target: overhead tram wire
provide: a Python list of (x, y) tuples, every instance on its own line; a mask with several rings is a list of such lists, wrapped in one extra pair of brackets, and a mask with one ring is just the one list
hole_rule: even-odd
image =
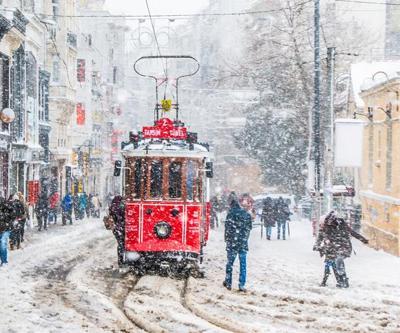
[[(148, 2), (148, 0), (145, 0), (146, 5), (148, 13), (148, 15), (152, 28), (153, 33), (155, 40), (158, 52), (160, 57), (162, 57), (161, 49), (159, 44), (156, 32), (150, 9)], [(166, 83), (164, 93), (164, 100), (166, 97), (166, 92), (168, 84), (168, 74), (167, 69), (162, 60), (163, 59), (160, 59), (163, 69), (165, 76)], [(157, 81), (156, 84), (158, 84)]]
[[(150, 16), (154, 19), (159, 19), (163, 18), (166, 19), (170, 18), (179, 19), (185, 19), (201, 17), (227, 16), (237, 16), (250, 15), (265, 14), (283, 11), (289, 9), (294, 9), (310, 3), (314, 0), (307, 0), (302, 2), (301, 2), (292, 7), (282, 7), (274, 9), (253, 11), (234, 12), (210, 13), (181, 14), (155, 14)], [(149, 18), (149, 15), (51, 15), (39, 14), (43, 17), (80, 18), (97, 18), (136, 19), (144, 19)]]
[(352, 3), (362, 4), (373, 5), (383, 5), (396, 6), (400, 6), (400, 3), (388, 2), (369, 1), (365, 0), (335, 0), (335, 2)]

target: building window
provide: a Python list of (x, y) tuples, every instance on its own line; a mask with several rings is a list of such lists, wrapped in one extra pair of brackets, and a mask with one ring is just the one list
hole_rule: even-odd
[(59, 0), (52, 0), (52, 6), (53, 16), (56, 21), (58, 19), (59, 11)]
[(77, 81), (80, 82), (85, 82), (85, 59), (77, 59)]
[(390, 191), (392, 184), (392, 150), (393, 146), (392, 141), (393, 141), (392, 136), (393, 138), (392, 127), (392, 122), (389, 120), (387, 124), (386, 153), (386, 189)]
[(52, 74), (52, 81), (55, 83), (59, 83), (60, 81), (60, 60), (58, 56), (53, 56), (52, 69), (53, 73)]
[(374, 128), (373, 124), (369, 124), (368, 135), (368, 184), (371, 185), (372, 185), (373, 181), (373, 170), (374, 162), (373, 158), (374, 142)]

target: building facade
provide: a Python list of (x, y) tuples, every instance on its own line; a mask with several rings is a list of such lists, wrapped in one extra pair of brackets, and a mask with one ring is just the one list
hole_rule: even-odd
[(370, 240), (370, 244), (376, 248), (381, 249), (398, 256), (400, 256), (400, 151), (397, 146), (400, 141), (400, 77), (388, 75), (385, 80), (381, 80), (362, 91), (361, 96), (365, 105), (364, 113), (370, 116), (364, 131), (364, 144), (363, 163), (360, 194), (363, 214), (362, 223), (363, 230)]

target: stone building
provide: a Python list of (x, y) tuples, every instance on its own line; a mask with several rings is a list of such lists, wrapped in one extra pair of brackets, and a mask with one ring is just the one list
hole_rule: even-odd
[(364, 130), (363, 164), (360, 191), (363, 215), (362, 224), (363, 230), (370, 240), (370, 245), (396, 255), (400, 256), (400, 151), (397, 145), (400, 140), (400, 77), (397, 72), (380, 72), (381, 76), (363, 89), (360, 95), (364, 102), (364, 114), (370, 117)]

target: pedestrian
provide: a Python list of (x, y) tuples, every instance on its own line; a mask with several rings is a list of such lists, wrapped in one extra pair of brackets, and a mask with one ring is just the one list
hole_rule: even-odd
[(40, 195), (36, 204), (35, 211), (36, 216), (38, 221), (38, 231), (41, 231), (42, 229), (47, 230), (48, 213), (49, 201), (46, 191), (42, 191)]
[(66, 225), (67, 219), (69, 222), (71, 226), (73, 224), (72, 220), (73, 200), (71, 193), (67, 193), (64, 197), (61, 203), (62, 213), (62, 225)]
[(331, 267), (336, 278), (338, 288), (349, 288), (349, 282), (345, 270), (344, 259), (351, 256), (352, 250), (351, 235), (365, 244), (369, 241), (364, 237), (356, 232), (348, 225), (344, 219), (337, 217), (332, 210), (324, 220), (323, 224), (320, 228), (316, 243), (313, 249), (315, 251), (319, 251), (321, 256), (325, 256), (324, 263), (324, 274), (321, 286), (326, 286), (327, 281), (330, 274), (330, 269)]
[(14, 196), (10, 197), (9, 204), (13, 211), (14, 215), (14, 219), (12, 222), (12, 228), (10, 236), (10, 250), (20, 249), (21, 242), (23, 235), (23, 230), (25, 226), (26, 217), (26, 213), (25, 208), (23, 204), (19, 199), (18, 195), (16, 193)]
[(15, 216), (14, 216), (12, 207), (10, 207), (9, 203), (2, 197), (0, 197), (0, 253), (1, 267), (8, 263), (8, 243), (12, 227), (12, 223), (14, 220)]
[(100, 218), (100, 214), (101, 204), (99, 198), (99, 197), (96, 193), (92, 198), (92, 212), (93, 210), (92, 216), (96, 218)]
[[(123, 258), (125, 245), (125, 203), (123, 197), (117, 194), (113, 199), (109, 208), (109, 215), (113, 220), (113, 225), (112, 230), (115, 237), (117, 241), (117, 247), (118, 263), (119, 267), (123, 266), (124, 262)], [(105, 217), (106, 220), (109, 217)]]
[(50, 221), (54, 221), (54, 224), (57, 224), (57, 215), (60, 197), (59, 193), (56, 191), (52, 193), (49, 198), (49, 213), (48, 215), (49, 219), (49, 223), (50, 225)]
[(245, 292), (246, 274), (246, 260), (248, 248), (248, 241), (251, 229), (252, 229), (252, 219), (250, 214), (244, 209), (240, 207), (238, 200), (232, 199), (230, 204), (230, 208), (225, 221), (225, 238), (227, 255), (226, 276), (223, 285), (230, 291), (232, 287), (232, 275), (233, 265), (237, 256), (239, 256), (240, 267), (239, 284), (239, 291)]
[(290, 222), (290, 217), (291, 213), (289, 207), (289, 205), (284, 201), (282, 197), (279, 197), (276, 203), (275, 210), (276, 214), (277, 228), (277, 239), (279, 240), (282, 232), (282, 239), (285, 240), (286, 238), (286, 225), (289, 220)]
[(73, 208), (74, 212), (75, 220), (79, 220), (81, 215), (79, 209), (79, 204), (80, 200), (79, 199), (79, 195), (76, 193), (75, 193), (72, 198), (73, 200)]
[(110, 207), (113, 199), (113, 194), (112, 196), (111, 192), (109, 192), (106, 197), (106, 203), (108, 208)]
[(88, 197), (87, 214), (88, 219), (89, 217), (93, 217), (94, 216), (93, 209), (93, 201), (92, 203), (94, 195), (95, 194), (90, 193)]
[(217, 196), (213, 196), (210, 201), (210, 225), (211, 229), (214, 229), (218, 227), (219, 226), (218, 219), (218, 214), (217, 212), (219, 208), (219, 202)]
[(88, 218), (90, 217), (89, 212), (90, 211), (89, 198), (85, 191), (83, 193), (80, 198), (82, 213), (82, 218), (84, 218), (86, 213), (86, 217)]
[(272, 227), (276, 227), (276, 215), (275, 206), (273, 200), (269, 197), (268, 197), (263, 201), (263, 205), (261, 217), (261, 222), (263, 223), (266, 230), (266, 238), (267, 240), (271, 240), (272, 231)]
[(24, 242), (24, 234), (26, 222), (30, 220), (28, 203), (26, 201), (22, 193), (23, 192), (17, 192), (17, 196), (19, 201), (22, 205), (23, 206), (24, 214), (20, 214), (23, 216), (19, 220), (20, 227), (20, 231), (21, 243)]

